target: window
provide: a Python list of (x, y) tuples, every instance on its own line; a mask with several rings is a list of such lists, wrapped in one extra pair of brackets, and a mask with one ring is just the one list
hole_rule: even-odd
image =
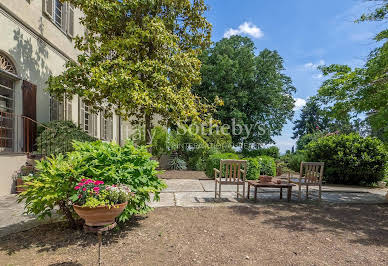
[(80, 101), (80, 110), (79, 115), (80, 113), (79, 125), (82, 129), (90, 135), (90, 136), (97, 137), (97, 115), (90, 112), (90, 107), (87, 105), (81, 100)]
[(101, 121), (100, 125), (101, 129), (101, 139), (108, 141), (112, 141), (113, 139), (113, 121), (112, 117), (105, 117), (106, 113), (105, 112), (101, 112)]
[(64, 103), (55, 99), (54, 97), (50, 97), (50, 121), (63, 120), (65, 119), (64, 114)]
[(14, 120), (13, 116), (14, 112), (14, 81), (7, 74), (16, 75), (16, 70), (14, 66), (10, 60), (4, 55), (0, 54), (0, 68), (3, 72), (0, 76), (0, 152), (7, 151), (13, 151), (14, 129)]
[(63, 3), (59, 0), (43, 0), (43, 11), (62, 31), (66, 33), (70, 36), (74, 36), (74, 6), (70, 4), (65, 2)]

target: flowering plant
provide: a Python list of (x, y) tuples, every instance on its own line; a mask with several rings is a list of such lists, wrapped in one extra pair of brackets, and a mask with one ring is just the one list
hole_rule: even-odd
[(108, 206), (112, 206), (116, 204), (120, 204), (126, 202), (131, 199), (134, 195), (128, 186), (122, 184), (118, 185), (106, 185), (103, 181), (99, 180), (86, 179), (82, 179), (73, 189), (76, 190), (76, 194), (71, 198), (74, 204), (81, 206), (87, 207)]

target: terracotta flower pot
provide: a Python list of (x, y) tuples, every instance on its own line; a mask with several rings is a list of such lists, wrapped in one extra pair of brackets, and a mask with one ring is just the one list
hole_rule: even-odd
[(16, 193), (18, 193), (18, 194), (26, 190), (23, 186), (24, 184), (24, 182), (22, 178), (16, 178)]
[(127, 201), (126, 203), (117, 204), (111, 207), (104, 206), (94, 207), (95, 208), (88, 207), (84, 207), (76, 205), (73, 205), (74, 210), (81, 218), (85, 220), (85, 224), (89, 226), (101, 226), (113, 224), (115, 222), (115, 218), (119, 216), (123, 211), (127, 205)]

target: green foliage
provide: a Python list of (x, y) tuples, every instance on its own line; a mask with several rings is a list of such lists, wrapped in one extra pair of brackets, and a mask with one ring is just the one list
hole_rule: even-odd
[(249, 158), (244, 158), (242, 159), (247, 161), (247, 171), (246, 178), (249, 180), (257, 180), (259, 177), (261, 173), (260, 171), (261, 163), (260, 163), (258, 158), (253, 158), (247, 157)]
[(135, 148), (130, 142), (122, 147), (113, 143), (106, 143), (99, 141), (94, 142), (73, 142), (74, 151), (67, 153), (66, 157), (61, 154), (37, 162), (38, 174), (32, 179), (27, 182), (27, 190), (19, 195), (19, 201), (26, 200), (26, 212), (34, 214), (41, 218), (46, 216), (50, 216), (55, 207), (59, 206), (61, 214), (65, 215), (72, 226), (76, 225), (75, 218), (76, 216), (72, 208), (70, 200), (76, 193), (75, 186), (84, 178), (88, 178), (102, 180), (108, 185), (119, 184), (124, 184), (128, 185), (135, 195), (122, 214), (119, 218), (121, 222), (128, 220), (131, 215), (136, 214), (143, 214), (151, 209), (145, 203), (150, 200), (150, 193), (155, 193), (155, 200), (159, 200), (159, 192), (167, 186), (156, 176), (157, 161), (150, 160), (151, 155), (147, 151), (145, 147)]
[(169, 168), (172, 170), (186, 170), (187, 168), (186, 162), (182, 159), (178, 157), (174, 157), (170, 159), (168, 163), (169, 163)]
[(86, 179), (82, 179), (74, 188), (77, 192), (72, 196), (71, 200), (77, 205), (87, 207), (93, 207), (104, 206), (113, 207), (114, 205), (123, 203), (131, 201), (134, 195), (131, 191), (130, 188), (125, 185), (121, 184), (119, 186), (113, 185), (105, 185), (103, 181), (99, 180)]
[(271, 147), (251, 150), (245, 150), (243, 151), (243, 155), (249, 157), (265, 156), (269, 156), (275, 158), (279, 158), (280, 156), (279, 148), (275, 146), (269, 146)]
[[(360, 114), (367, 114), (365, 121), (370, 125), (372, 134), (385, 142), (388, 142), (388, 129), (387, 125), (388, 109), (387, 107), (388, 101), (388, 30), (385, 29), (374, 38), (383, 45), (371, 51), (367, 60), (363, 67), (353, 69), (346, 65), (333, 64), (329, 66), (321, 67), (323, 74), (330, 77), (324, 81), (318, 92), (320, 97), (323, 102), (329, 104), (330, 115), (339, 119), (344, 116), (355, 113)], [(385, 2), (371, 14), (364, 14), (358, 21), (380, 21), (387, 19), (387, 5)]]
[(243, 141), (246, 143), (257, 143), (264, 144), (272, 142), (272, 136), (280, 134), (281, 130), (287, 119), (292, 119), (294, 103), (292, 94), (295, 90), (290, 78), (283, 73), (283, 60), (277, 52), (266, 49), (262, 51), (256, 56), (254, 44), (250, 38), (238, 36), (233, 36), (221, 40), (212, 47), (204, 52), (201, 57), (202, 65), (201, 69), (202, 79), (201, 85), (194, 87), (194, 93), (212, 102), (218, 97), (222, 98), (224, 105), (218, 107), (215, 116), (223, 124), (232, 126), (234, 121), (236, 124), (252, 126), (249, 136), (243, 132), (243, 134), (232, 134), (232, 140), (235, 145)]
[(327, 182), (332, 183), (341, 184), (366, 185), (374, 183), (383, 179), (385, 166), (387, 164), (388, 156), (381, 141), (375, 138), (369, 137), (364, 138), (356, 134), (342, 135), (336, 135), (334, 134), (317, 140), (309, 144), (306, 149), (308, 161), (325, 162), (325, 172), (324, 177)]
[(259, 165), (260, 169), (260, 173), (261, 175), (276, 176), (276, 166), (275, 159), (269, 156), (258, 156), (257, 158)]
[(287, 154), (281, 157), (281, 158), (285, 163), (287, 167), (288, 168), (294, 171), (299, 173), (300, 171), (300, 166), (301, 162), (306, 161), (307, 161), (307, 159), (304, 151), (303, 150), (301, 151), (297, 151), (296, 153), (292, 154)]
[(66, 65), (66, 70), (58, 76), (50, 77), (48, 91), (59, 99), (64, 93), (68, 97), (75, 95), (81, 96), (84, 102), (94, 111), (115, 110), (122, 118), (146, 126), (147, 132), (151, 132), (151, 123), (153, 115), (159, 115), (165, 121), (200, 120), (209, 115), (210, 106), (201, 102), (200, 98), (191, 93), (191, 86), (200, 82), (200, 69), (201, 63), (198, 57), (202, 50), (210, 45), (211, 37), (211, 25), (204, 16), (207, 9), (204, 0), (160, 1), (142, 1), (124, 0), (120, 1), (102, 0), (95, 1), (85, 0), (67, 0), (84, 13), (80, 21), (86, 29), (83, 35), (75, 37), (75, 48), (80, 51), (76, 61), (69, 60)]
[(39, 127), (38, 129), (37, 144), (38, 152), (48, 154), (55, 154), (62, 153), (73, 150), (72, 141), (85, 141), (89, 142), (97, 140), (95, 138), (90, 136), (71, 121), (61, 121), (52, 121), (45, 124), (45, 127)]
[(296, 143), (297, 149), (299, 151), (304, 150), (307, 145), (311, 142), (316, 140), (324, 136), (323, 132), (317, 131), (316, 132), (307, 134), (304, 135), (299, 138)]
[(205, 172), (208, 177), (210, 178), (214, 178), (214, 168), (219, 169), (220, 167), (220, 161), (223, 159), (239, 159), (239, 157), (237, 154), (233, 153), (216, 153), (209, 156), (206, 161), (206, 168)]

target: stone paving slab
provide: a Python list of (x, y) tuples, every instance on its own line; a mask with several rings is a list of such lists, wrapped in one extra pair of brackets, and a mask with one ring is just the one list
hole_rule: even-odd
[(198, 180), (180, 179), (166, 179), (163, 181), (167, 184), (167, 188), (162, 192), (193, 192), (197, 191), (199, 192), (204, 191), (204, 189), (201, 184)]

